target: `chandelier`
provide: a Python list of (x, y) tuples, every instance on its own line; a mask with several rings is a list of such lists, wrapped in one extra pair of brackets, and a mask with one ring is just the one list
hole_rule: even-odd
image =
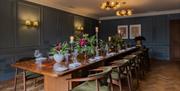
[(101, 5), (101, 9), (109, 10), (112, 9), (116, 9), (120, 7), (120, 2), (116, 1), (108, 0), (110, 1), (103, 2)]
[(131, 16), (133, 14), (133, 10), (131, 9), (124, 9), (116, 11), (116, 15), (119, 16)]

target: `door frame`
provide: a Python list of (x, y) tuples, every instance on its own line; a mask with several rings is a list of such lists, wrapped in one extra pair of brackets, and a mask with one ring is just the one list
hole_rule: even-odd
[(169, 20), (169, 44), (170, 42), (169, 47), (169, 54), (170, 52), (169, 56), (170, 54), (170, 59), (171, 61), (175, 61), (174, 57), (173, 56), (173, 44), (172, 37), (173, 33), (171, 32), (174, 32), (170, 30), (172, 30), (171, 27), (171, 22), (174, 21), (179, 21), (180, 23), (180, 19), (175, 19), (177, 20)]

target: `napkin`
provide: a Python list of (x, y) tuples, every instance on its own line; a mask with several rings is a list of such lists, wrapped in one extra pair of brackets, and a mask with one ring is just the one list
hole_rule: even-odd
[(45, 57), (40, 57), (35, 59), (37, 61), (34, 63), (38, 64), (41, 63), (46, 60), (48, 59)]
[(94, 58), (89, 58), (89, 62), (91, 63), (96, 61), (96, 59)]
[(63, 67), (57, 67), (53, 69), (55, 70), (53, 71), (61, 72), (67, 70), (69, 68)]
[(80, 66), (82, 64), (78, 62), (75, 63), (73, 63), (69, 64), (69, 68), (75, 68)]
[(118, 51), (120, 53), (125, 52), (125, 50), (123, 49)]
[(93, 59), (99, 60), (103, 58), (103, 56), (97, 56)]
[(107, 56), (112, 56), (116, 54), (115, 52), (110, 52), (112, 53), (107, 54)]

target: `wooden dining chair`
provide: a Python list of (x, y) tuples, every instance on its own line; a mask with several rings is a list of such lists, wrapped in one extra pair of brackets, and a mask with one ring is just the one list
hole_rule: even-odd
[[(96, 69), (92, 70), (99, 73), (97, 73), (88, 75), (88, 77), (82, 78), (77, 78), (67, 79), (68, 83), (68, 91), (113, 91), (112, 83), (111, 72), (112, 68), (110, 67), (103, 67), (101, 68)], [(72, 87), (71, 84), (73, 82), (83, 82), (83, 83), (73, 88), (70, 87)], [(100, 80), (105, 79), (106, 79), (106, 83), (108, 78), (110, 79), (110, 83), (108, 83), (108, 87), (106, 84), (102, 84), (102, 81)]]
[(145, 65), (144, 52), (141, 50), (138, 51), (133, 53), (133, 55), (136, 55), (136, 63), (137, 61), (136, 66), (139, 74), (137, 75), (139, 75), (139, 79), (142, 78), (140, 79), (144, 78), (145, 72)]
[(130, 70), (128, 70), (129, 67), (127, 66), (129, 66), (128, 61), (129, 60), (123, 59), (119, 59), (121, 60), (116, 60), (112, 62), (111, 61), (111, 66), (113, 66), (114, 70), (112, 70), (112, 75), (111, 73), (112, 79), (112, 83), (118, 86), (119, 87), (119, 91), (122, 91), (122, 84), (121, 80), (123, 79), (127, 79), (128, 87), (129, 91), (133, 91), (132, 90), (131, 75)]
[(149, 52), (149, 48), (144, 48), (142, 49), (143, 53), (143, 57), (144, 63), (144, 67), (146, 71), (146, 72), (150, 71), (150, 63)]
[(128, 70), (130, 71), (131, 77), (131, 83), (133, 88), (132, 88), (134, 91), (134, 84), (135, 82), (137, 88), (139, 84), (139, 69), (138, 71), (139, 68), (138, 59), (137, 55), (131, 54), (129, 55), (128, 55), (122, 58), (129, 60), (128, 63), (129, 63)]
[[(14, 91), (16, 91), (17, 79), (18, 76), (22, 74), (23, 84), (23, 91), (26, 91), (26, 81), (32, 79), (34, 79), (35, 87), (36, 85), (36, 79), (40, 77), (42, 77), (42, 75), (27, 71), (18, 69), (18, 68), (15, 69), (15, 73), (14, 86)], [(15, 62), (18, 63), (16, 62), (21, 62), (29, 60), (33, 60), (35, 58), (31, 57), (24, 57), (26, 58), (22, 58)]]

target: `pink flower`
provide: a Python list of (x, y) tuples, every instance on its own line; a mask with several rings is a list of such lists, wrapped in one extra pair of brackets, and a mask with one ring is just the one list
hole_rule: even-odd
[(83, 39), (80, 39), (79, 44), (81, 47), (86, 45), (87, 44), (87, 40)]
[(61, 43), (57, 43), (55, 47), (56, 51), (60, 51), (61, 47)]

